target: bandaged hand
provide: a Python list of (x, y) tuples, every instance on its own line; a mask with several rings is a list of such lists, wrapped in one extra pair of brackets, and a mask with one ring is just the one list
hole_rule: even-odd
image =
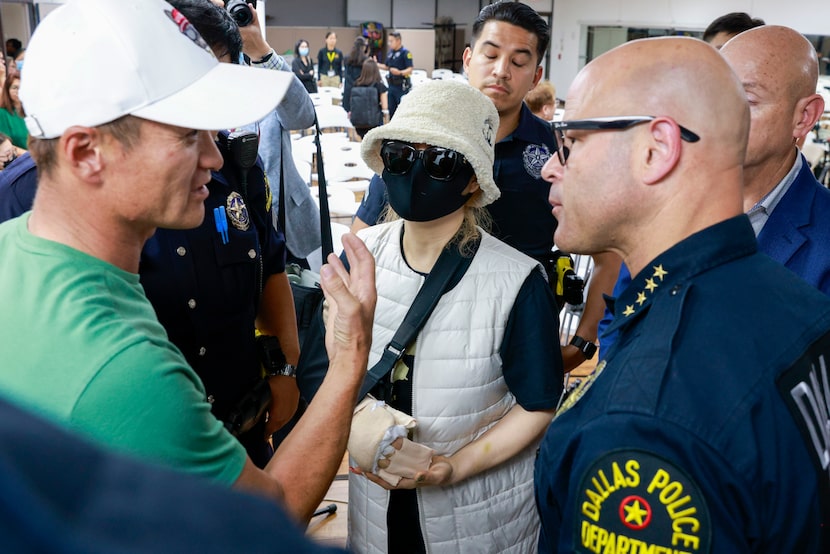
[[(348, 447), (350, 454), (362, 472), (375, 474), (393, 487), (398, 485), (402, 478), (414, 479), (417, 474), (429, 469), (434, 453), (432, 449), (406, 439), (409, 431), (417, 426), (416, 420), (410, 416), (390, 407), (383, 402), (368, 396), (355, 408)], [(400, 445), (399, 449), (392, 444)]]

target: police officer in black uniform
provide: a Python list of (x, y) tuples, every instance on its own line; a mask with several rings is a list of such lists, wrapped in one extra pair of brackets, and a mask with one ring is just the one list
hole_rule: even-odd
[(388, 89), (388, 102), (389, 118), (393, 116), (401, 99), (411, 88), (410, 76), (413, 70), (413, 63), (412, 54), (403, 46), (400, 32), (395, 31), (388, 33), (389, 50), (385, 64), (379, 64), (380, 69), (386, 69), (390, 72), (387, 77)]
[[(295, 389), (293, 365), (279, 356), (283, 345), (295, 364), (297, 355), (295, 318), (289, 285), (284, 271), (286, 252), (284, 238), (273, 226), (270, 191), (260, 160), (256, 158), (257, 136), (252, 131), (220, 132), (218, 141), (224, 160), (222, 170), (213, 173), (205, 206), (205, 218), (199, 228), (188, 230), (160, 230), (145, 244), (139, 270), (142, 284), (172, 342), (178, 346), (203, 382), (214, 414), (236, 433), (256, 465), (264, 467), (271, 453), (266, 437), (267, 415), (285, 406), (268, 405), (272, 390), (283, 386)], [(220, 59), (238, 60), (243, 44), (239, 29), (226, 12), (201, 0), (174, 0), (170, 3), (182, 12), (200, 32)], [(278, 335), (278, 342), (255, 338), (256, 326), (267, 335)], [(267, 382), (263, 380), (262, 359), (274, 361), (267, 368)]]

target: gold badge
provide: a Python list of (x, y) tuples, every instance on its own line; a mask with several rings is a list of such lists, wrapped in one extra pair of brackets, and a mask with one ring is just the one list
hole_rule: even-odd
[(241, 231), (247, 231), (250, 227), (250, 219), (247, 207), (243, 199), (240, 194), (236, 192), (232, 192), (227, 198), (226, 203), (226, 208), (227, 214), (233, 226)]

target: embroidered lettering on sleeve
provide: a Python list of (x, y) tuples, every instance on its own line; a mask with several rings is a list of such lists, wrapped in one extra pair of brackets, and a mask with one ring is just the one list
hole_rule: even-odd
[(579, 501), (572, 509), (577, 510), (574, 532), (575, 543), (580, 545), (582, 551), (598, 553), (645, 552), (672, 554), (709, 552), (711, 544), (711, 522), (706, 502), (696, 483), (679, 467), (651, 453), (639, 450), (621, 450), (606, 454), (594, 462), (583, 477), (579, 487), (580, 495)]

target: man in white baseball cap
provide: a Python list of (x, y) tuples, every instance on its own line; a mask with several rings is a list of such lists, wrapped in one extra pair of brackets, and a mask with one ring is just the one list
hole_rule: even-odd
[[(10, 400), (115, 448), (246, 490), (279, 499), (298, 521), (307, 520), (323, 496), (344, 453), (352, 408), (366, 367), (375, 299), (373, 259), (360, 241), (348, 235), (343, 242), (352, 264), (350, 275), (334, 256), (321, 270), (322, 286), (331, 307), (332, 338), (328, 342), (331, 365), (322, 403), (332, 408), (325, 416), (304, 419), (266, 470), (256, 469), (241, 446), (212, 414), (202, 383), (166, 335), (143, 291), (137, 273), (142, 246), (158, 227), (185, 229), (201, 224), (210, 172), (223, 164), (211, 130), (238, 127), (260, 119), (281, 100), (292, 74), (219, 63), (202, 37), (181, 13), (162, 0), (71, 0), (48, 15), (34, 33), (27, 52), (26, 83), (21, 92), (31, 136), (29, 148), (38, 168), (39, 184), (32, 211), (1, 225), (0, 310), (0, 387)], [(183, 308), (198, 318), (198, 302), (191, 298)], [(68, 49), (74, 53), (71, 61), (59, 54)], [(313, 459), (291, 453), (312, 451)]]

